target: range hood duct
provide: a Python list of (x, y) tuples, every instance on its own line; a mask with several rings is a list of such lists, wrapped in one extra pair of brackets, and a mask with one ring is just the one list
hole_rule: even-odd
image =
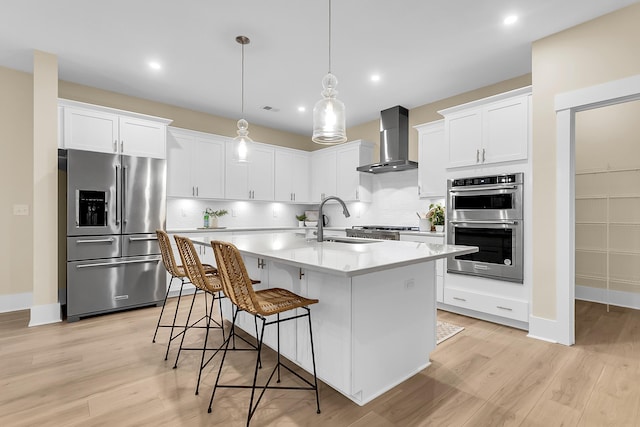
[(401, 106), (396, 106), (391, 108), (381, 111), (380, 128), (380, 163), (357, 167), (357, 171), (372, 173), (376, 173), (395, 172), (418, 168), (418, 163), (413, 161), (408, 160), (408, 110)]

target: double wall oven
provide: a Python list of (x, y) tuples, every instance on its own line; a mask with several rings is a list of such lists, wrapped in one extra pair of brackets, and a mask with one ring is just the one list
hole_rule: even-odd
[(448, 222), (447, 244), (478, 246), (479, 252), (455, 257), (447, 261), (447, 269), (448, 273), (457, 273), (491, 278), (519, 283), (523, 283), (523, 173), (508, 174), (456, 179), (450, 179), (447, 184), (448, 196), (447, 210)]

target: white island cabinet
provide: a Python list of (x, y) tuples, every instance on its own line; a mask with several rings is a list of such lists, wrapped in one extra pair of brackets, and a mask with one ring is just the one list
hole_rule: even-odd
[[(412, 242), (347, 239), (352, 243), (332, 242), (318, 242), (293, 233), (279, 233), (244, 235), (234, 233), (231, 239), (243, 255), (249, 275), (262, 281), (256, 288), (279, 287), (319, 300), (311, 309), (317, 372), (320, 379), (358, 404), (363, 405), (417, 373), (429, 365), (429, 356), (436, 346), (436, 278), (435, 261), (443, 257), (475, 252), (478, 248)], [(308, 371), (312, 371), (307, 319), (298, 319), (281, 334), (281, 352), (292, 362)], [(252, 318), (244, 317), (238, 325), (251, 335), (255, 335), (255, 325)], [(265, 344), (275, 348), (275, 330), (265, 334)], [(194, 243), (209, 245), (211, 238), (204, 236), (194, 239)], [(226, 318), (230, 318), (230, 306), (223, 309)]]

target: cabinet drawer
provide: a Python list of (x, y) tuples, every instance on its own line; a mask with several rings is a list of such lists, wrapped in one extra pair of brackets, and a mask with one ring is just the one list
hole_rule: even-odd
[(528, 322), (528, 303), (525, 301), (501, 297), (493, 295), (471, 292), (454, 288), (447, 287), (444, 292), (444, 302), (451, 305), (511, 319)]
[(121, 253), (121, 236), (117, 235), (105, 235), (101, 236), (89, 236), (67, 237), (67, 257), (68, 261), (84, 260), (119, 257)]

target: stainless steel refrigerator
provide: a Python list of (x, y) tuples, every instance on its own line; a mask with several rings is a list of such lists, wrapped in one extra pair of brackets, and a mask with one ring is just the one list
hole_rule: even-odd
[(59, 150), (59, 164), (66, 182), (66, 290), (66, 312), (68, 321), (74, 321), (86, 316), (130, 308), (162, 303), (166, 289), (166, 277), (155, 232), (156, 229), (164, 229), (166, 213), (166, 160), (75, 150)]

